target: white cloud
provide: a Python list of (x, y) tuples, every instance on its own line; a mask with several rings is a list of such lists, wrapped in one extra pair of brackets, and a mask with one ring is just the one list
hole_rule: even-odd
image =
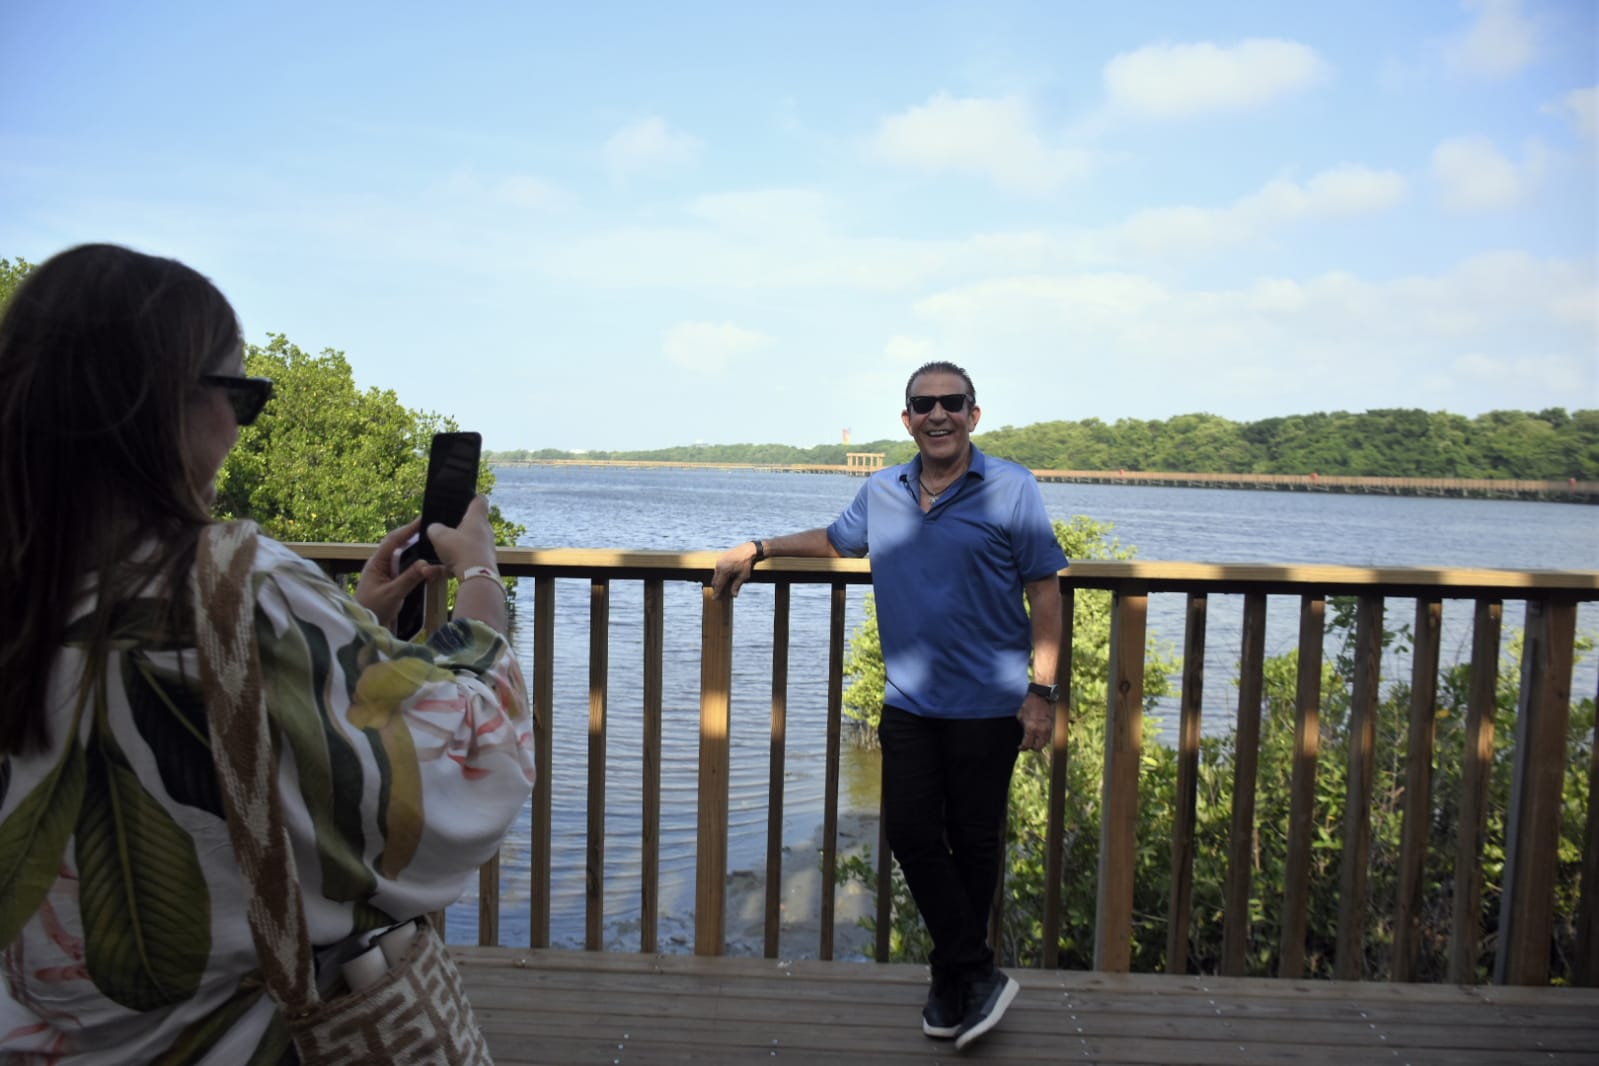
[(798, 236), (818, 236), (831, 231), (831, 204), (825, 195), (806, 189), (778, 188), (705, 195), (698, 198), (689, 205), (689, 214), (710, 224), (720, 231), (768, 238), (776, 231)]
[(1396, 172), (1346, 164), (1320, 172), (1303, 184), (1280, 178), (1225, 208), (1167, 207), (1142, 210), (1109, 231), (1110, 247), (1147, 255), (1202, 250), (1257, 241), (1284, 226), (1303, 221), (1377, 213), (1397, 207), (1408, 191), (1408, 180)]
[(495, 190), (499, 198), (507, 204), (528, 209), (543, 210), (558, 206), (564, 199), (563, 193), (553, 184), (531, 176), (523, 175), (514, 175), (501, 180)]
[(761, 333), (739, 327), (731, 323), (683, 322), (670, 327), (664, 334), (662, 352), (671, 362), (685, 369), (710, 374), (720, 373), (733, 363), (768, 346), (772, 339)]
[(1152, 45), (1115, 56), (1104, 68), (1105, 88), (1112, 105), (1124, 112), (1155, 118), (1178, 118), (1216, 112), (1256, 109), (1326, 79), (1330, 68), (1310, 46), (1279, 39), (1248, 39), (1228, 47), (1209, 43)]
[(980, 175), (1007, 189), (1030, 193), (1048, 192), (1090, 168), (1092, 156), (1083, 150), (1052, 144), (1038, 130), (1028, 102), (1016, 96), (1001, 99), (955, 98), (940, 92), (923, 105), (884, 119), (867, 146), (870, 155), (889, 162), (932, 171), (950, 171)]
[(531, 210), (547, 210), (558, 206), (566, 200), (566, 194), (560, 187), (539, 177), (523, 174), (512, 174), (494, 181), (486, 182), (470, 169), (460, 169), (448, 175), (443, 184), (443, 191), (453, 199), (469, 201), (477, 200), (496, 207), (504, 205)]
[[(1138, 384), (1147, 413), (1226, 409), (1236, 417), (1299, 410), (1359, 409), (1431, 402), (1465, 413), (1495, 408), (1588, 407), (1599, 401), (1599, 293), (1592, 261), (1539, 259), (1524, 253), (1500, 253), (1467, 259), (1445, 274), (1371, 281), (1338, 271), (1304, 279), (1268, 278), (1238, 288), (1199, 290), (1170, 285), (1131, 273), (1097, 273), (997, 279), (946, 290), (916, 303), (915, 310), (944, 358), (980, 367), (1001, 351), (1012, 376), (1041, 383), (1068, 379), (1083, 396)], [(1017, 394), (1003, 406), (1036, 408), (1036, 402)]]
[(1507, 208), (1519, 204), (1541, 176), (1546, 162), (1546, 153), (1539, 142), (1530, 142), (1523, 163), (1518, 165), (1500, 153), (1491, 139), (1478, 135), (1450, 139), (1438, 144), (1432, 155), (1432, 172), (1441, 185), (1444, 204), (1453, 210), (1472, 211)]
[(1545, 106), (1542, 111), (1568, 115), (1580, 135), (1589, 139), (1599, 139), (1599, 86), (1570, 91), (1559, 103)]
[(913, 369), (933, 360), (936, 349), (934, 344), (927, 339), (902, 336), (894, 336), (885, 345), (884, 354), (888, 362), (897, 366), (901, 365)]
[(1446, 44), (1446, 54), (1452, 66), (1467, 74), (1500, 77), (1515, 73), (1532, 62), (1538, 51), (1537, 28), (1522, 13), (1520, 0), (1466, 0), (1463, 7), (1480, 12), (1476, 22), (1462, 35)]
[(1522, 386), (1530, 386), (1554, 397), (1577, 396), (1579, 401), (1584, 382), (1581, 366), (1569, 358), (1560, 356), (1492, 356), (1479, 353), (1470, 353), (1455, 361), (1451, 369), (1461, 378), (1491, 386), (1512, 381)]
[(607, 167), (615, 179), (624, 180), (638, 173), (674, 168), (693, 162), (698, 156), (702, 142), (691, 135), (673, 129), (660, 117), (650, 117), (625, 125), (605, 142), (603, 153)]

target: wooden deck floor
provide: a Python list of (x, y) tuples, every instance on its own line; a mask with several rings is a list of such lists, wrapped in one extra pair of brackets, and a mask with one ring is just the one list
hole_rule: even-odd
[(925, 970), (920, 966), (456, 947), (467, 987), (499, 1066), (587, 1064), (746, 1063), (947, 1063), (1326, 1064), (1557, 1064), (1599, 1064), (1599, 990), (1314, 982), (1015, 970), (1023, 990), (999, 1027), (964, 1052), (921, 1035), (919, 1012), (927, 990)]

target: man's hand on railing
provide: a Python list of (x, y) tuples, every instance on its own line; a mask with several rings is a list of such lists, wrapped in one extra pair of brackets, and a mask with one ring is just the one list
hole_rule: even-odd
[(711, 583), (713, 598), (720, 599), (726, 596), (736, 597), (742, 586), (751, 576), (755, 562), (764, 554), (756, 542), (750, 541), (735, 546), (722, 554), (717, 560)]

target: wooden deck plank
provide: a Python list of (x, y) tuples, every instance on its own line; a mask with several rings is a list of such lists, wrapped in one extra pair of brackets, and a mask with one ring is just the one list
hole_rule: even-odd
[(1055, 971), (1011, 971), (1023, 988), (1002, 1025), (965, 1053), (921, 1035), (918, 1017), (928, 981), (924, 966), (718, 957), (455, 947), (470, 994), (500, 1066), (563, 1063), (632, 1064), (794, 1062), (841, 1064), (918, 1062), (1197, 1064), (1481, 1063), (1544, 1062), (1562, 1066), (1593, 1062), (1599, 1043), (1599, 990), (1332, 982)]

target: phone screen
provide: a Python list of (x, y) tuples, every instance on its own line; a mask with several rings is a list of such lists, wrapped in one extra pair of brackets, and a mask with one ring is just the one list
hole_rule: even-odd
[(453, 528), (459, 524), (476, 491), (481, 449), (481, 435), (475, 432), (436, 433), (432, 440), (422, 511), (422, 527), (416, 547), (419, 554), (430, 562), (440, 562), (439, 558), (426, 533), (429, 525), (436, 522)]

